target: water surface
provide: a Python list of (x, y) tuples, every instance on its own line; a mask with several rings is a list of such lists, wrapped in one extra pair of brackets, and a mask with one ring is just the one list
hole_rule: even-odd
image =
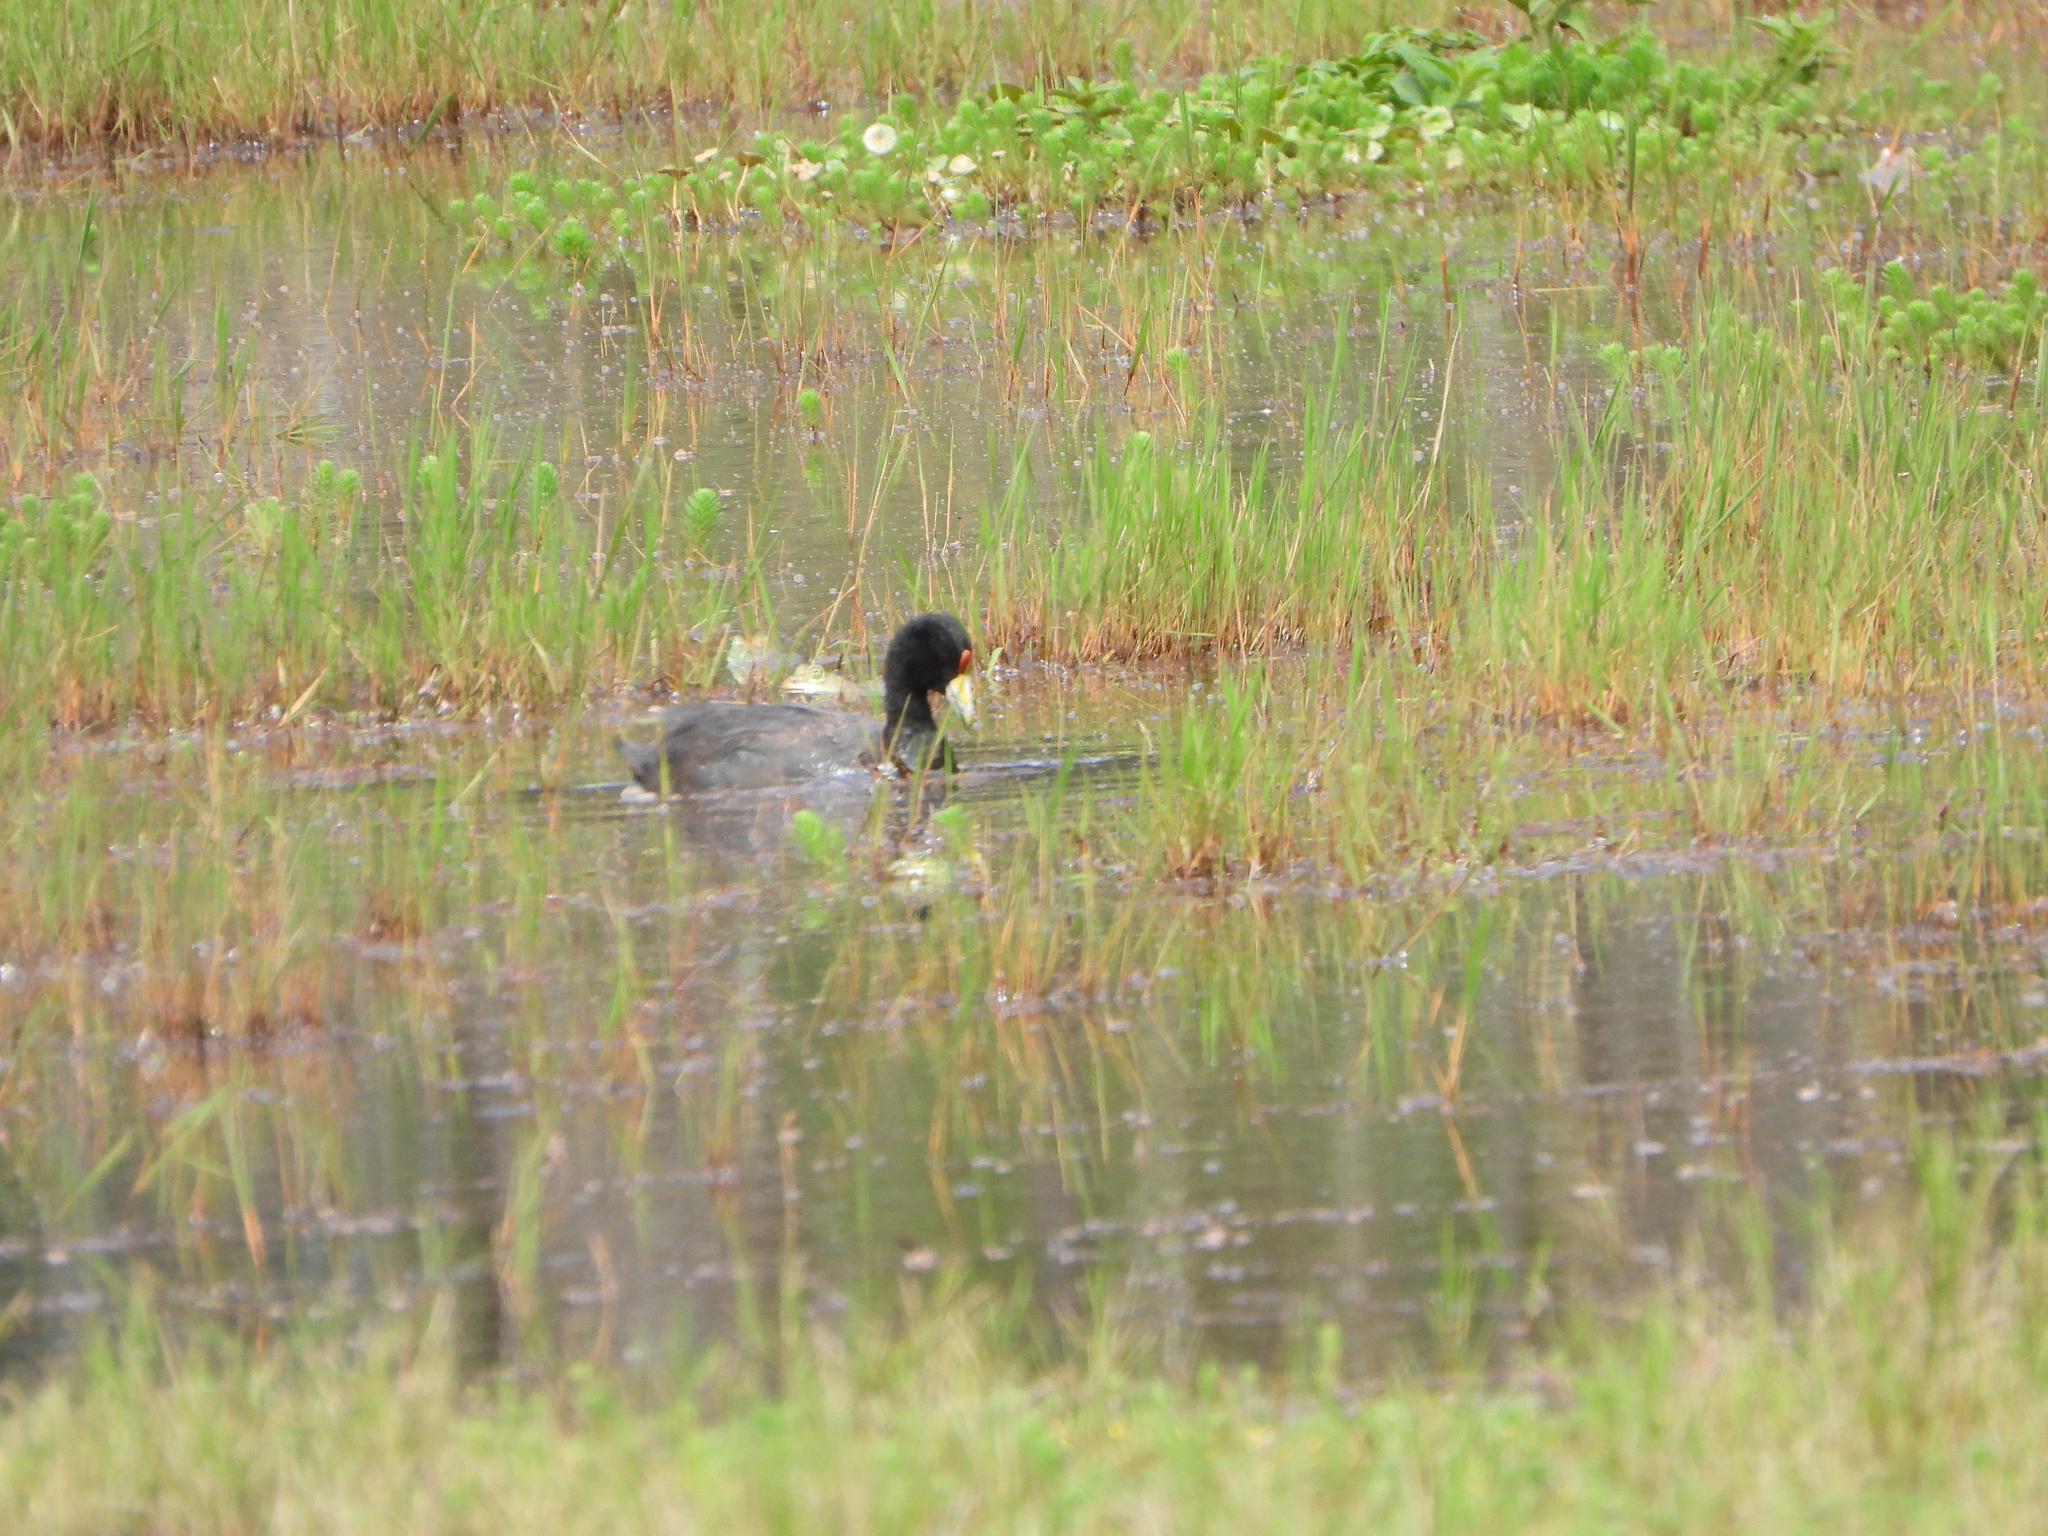
[[(0, 1297), (17, 1296), (12, 1351), (30, 1359), (144, 1279), (171, 1310), (251, 1328), (445, 1308), (478, 1366), (766, 1338), (781, 1307), (829, 1318), (962, 1276), (1074, 1317), (1100, 1308), (1183, 1357), (1272, 1362), (1334, 1322), (1354, 1371), (1538, 1326), (1563, 1300), (1617, 1308), (1753, 1207), (1775, 1224), (1780, 1283), (1796, 1294), (1810, 1212), (1902, 1190), (1915, 1137), (1948, 1123), (1990, 1148), (2025, 1129), (2048, 993), (2033, 906), (1944, 902), (1880, 851), (1738, 847), (1638, 855), (1597, 827), (1525, 824), (1515, 866), (1347, 884), (1321, 874), (1185, 883), (1105, 833), (1134, 802), (1159, 740), (1208, 699), (1213, 666), (1075, 669), (1034, 662), (1001, 675), (947, 812), (864, 783), (647, 808), (623, 803), (610, 735), (643, 727), (630, 700), (534, 718), (330, 720), (62, 743), (40, 795), (48, 866), (15, 873), (60, 898), (104, 888), (111, 932), (215, 934), (167, 951), (131, 936), (69, 954), (0, 955)], [(1400, 208), (1138, 241), (965, 242), (940, 254), (711, 235), (688, 247), (658, 295), (619, 263), (579, 283), (465, 267), (435, 208), (514, 163), (503, 145), (401, 158), (340, 152), (196, 177), (15, 193), (9, 255), (36, 281), (57, 269), (93, 199), (104, 335), (130, 357), (132, 389), (32, 457), (39, 475), (91, 468), (121, 505), (206, 506), (297, 487), (320, 458), (360, 468), (379, 516), (398, 517), (412, 460), (439, 442), (487, 440), (557, 462), (594, 519), (636, 494), (721, 493), (720, 558), (763, 560), (771, 645), (872, 666), (864, 643), (934, 570), (971, 592), (981, 517), (1024, 472), (1048, 538), (1072, 512), (1084, 461), (1139, 427), (1185, 444), (1212, 410), (1235, 456), (1295, 454), (1312, 393), (1401, 417), (1462, 495), (1537, 516), (1565, 428), (1604, 400), (1599, 346), (1670, 333), (1691, 301), (1681, 280), (1629, 297), (1569, 238), (1524, 216)], [(1150, 314), (1196, 359), (1200, 388), (1177, 386), (1135, 336)], [(856, 850), (836, 866), (791, 842), (800, 809)], [(2019, 885), (2048, 890), (2029, 845), (2009, 854)], [(599, 147), (627, 162), (665, 151), (627, 138)], [(824, 397), (816, 428), (795, 405), (802, 386)]]

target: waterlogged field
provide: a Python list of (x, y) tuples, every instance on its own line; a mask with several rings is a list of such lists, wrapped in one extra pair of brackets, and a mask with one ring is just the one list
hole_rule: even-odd
[[(784, 63), (833, 104), (797, 111), (724, 25), (621, 11), (573, 36), (540, 11), (507, 57), (414, 41), (423, 84), (370, 89), (388, 30), (186, 70), (182, 22), (89, 100), (0, 47), (9, 142), (47, 155), (6, 187), (0, 303), (0, 1198), (0, 1463), (50, 1530), (172, 1506), (265, 1529), (403, 1447), (432, 1498), (380, 1527), (507, 1529), (648, 1518), (593, 1493), (646, 1478), (661, 1437), (700, 1435), (683, 1498), (703, 1524), (1200, 1521), (1250, 1509), (1471, 1521), (1661, 1507), (1674, 1529), (1802, 1519), (1913, 1469), (1928, 1510), (2029, 1508), (2019, 1447), (2040, 1392), (2038, 1157), (2048, 1045), (2044, 160), (2037, 34), (2019, 13), (1928, 25), (1712, 16), (1630, 33), (1627, 19), (1543, 6), (1434, 31), (1177, 30), (1149, 11), (1129, 47), (1028, 68), (1022, 30), (862, 75)], [(771, 698), (802, 682), (869, 709), (886, 635), (920, 609), (959, 613), (978, 642), (982, 714), (950, 782), (826, 784), (639, 803), (613, 746), (678, 697)], [(332, 1455), (221, 1466), (133, 1423), (185, 1423), (201, 1445), (284, 1422)], [(1689, 1432), (1751, 1467), (1826, 1422), (1822, 1446), (1737, 1490), (1676, 1475)], [(463, 1439), (464, 1393), (480, 1381), (558, 1409), (491, 1420), (502, 1440)], [(662, 109), (609, 121), (540, 113), (519, 72), (568, 50), (557, 110)], [(547, 1495), (515, 1476), (525, 1435), (583, 1461)], [(334, 134), (268, 157), (201, 154), (214, 134)], [(1225, 1439), (1246, 1457), (1241, 1485), (1194, 1475)], [(82, 18), (34, 57), (113, 47)], [(810, 10), (784, 18), (790, 60), (823, 46)], [(1124, 1488), (1087, 1447), (1130, 1439)], [(1024, 1461), (981, 1456), (1006, 1421)]]

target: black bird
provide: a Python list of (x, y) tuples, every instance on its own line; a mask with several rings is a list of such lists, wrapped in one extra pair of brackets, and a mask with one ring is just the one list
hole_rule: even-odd
[(943, 690), (954, 708), (968, 723), (973, 723), (972, 642), (961, 621), (948, 614), (922, 614), (907, 621), (893, 637), (884, 660), (884, 714), (882, 719), (802, 705), (702, 702), (673, 707), (659, 717), (664, 733), (658, 745), (617, 741), (618, 749), (641, 787), (657, 793), (759, 788), (866, 770), (918, 772), (947, 762), (929, 694)]

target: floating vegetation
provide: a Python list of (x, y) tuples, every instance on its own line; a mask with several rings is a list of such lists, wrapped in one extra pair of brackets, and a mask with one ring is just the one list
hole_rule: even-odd
[(1266, 201), (1291, 205), (1419, 184), (1431, 190), (1505, 187), (1532, 179), (1552, 189), (1687, 178), (1721, 167), (1728, 139), (1747, 143), (1834, 133), (1837, 125), (1820, 113), (1813, 83), (1833, 56), (1823, 20), (1764, 19), (1769, 48), (1755, 60), (1714, 65), (1673, 59), (1656, 35), (1641, 29), (1593, 47), (1524, 40), (1491, 46), (1478, 33), (1409, 27), (1369, 37), (1355, 54), (1307, 64), (1268, 61), (1178, 87), (1077, 80), (1040, 87), (1001, 85), (965, 96), (949, 111), (905, 95), (882, 118), (843, 117), (836, 136), (808, 139), (762, 130), (743, 149), (702, 151), (693, 165), (671, 167), (672, 196), (658, 174), (627, 178), (615, 189), (595, 180), (514, 175), (503, 194), (480, 193), (449, 210), (479, 243), (548, 245), (574, 265), (593, 255), (586, 213), (599, 209), (621, 243), (749, 219), (848, 222), (880, 229), (985, 225), (995, 214), (1137, 223)]

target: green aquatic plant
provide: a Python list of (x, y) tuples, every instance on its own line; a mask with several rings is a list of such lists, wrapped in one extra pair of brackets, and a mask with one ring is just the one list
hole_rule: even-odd
[(1822, 274), (1823, 289), (1834, 307), (1835, 333), (1848, 353), (1904, 360), (1923, 365), (2009, 373), (2024, 367), (2040, 354), (2043, 330), (2048, 326), (2048, 298), (2030, 270), (2021, 266), (1996, 293), (1980, 287), (1953, 289), (1941, 282), (1922, 288), (1905, 262), (1895, 259), (1884, 266), (1876, 294), (1844, 269), (1835, 267)]
[(60, 607), (71, 607), (79, 601), (102, 566), (102, 557), (112, 529), (112, 516), (104, 505), (99, 485), (90, 475), (75, 475), (70, 490), (54, 496), (24, 495), (10, 512), (0, 512), (0, 584), (12, 576), (48, 589)]
[(698, 487), (684, 500), (681, 511), (681, 521), (691, 548), (699, 552), (703, 551), (718, 524), (722, 511), (721, 500), (717, 491), (709, 487)]
[[(1034, 512), (1030, 477), (1021, 458), (1006, 495), (983, 518), (987, 638), (1020, 653), (1131, 657), (1273, 649), (1315, 637), (1328, 644), (1415, 619), (1413, 546), (1439, 527), (1445, 503), (1442, 477), (1402, 420), (1370, 432), (1361, 421), (1338, 419), (1332, 389), (1310, 398), (1299, 426), (1303, 451), (1300, 469), (1278, 470), (1264, 451), (1242, 461), (1228, 451), (1213, 411), (1197, 418), (1191, 449), (1170, 451), (1142, 430), (1117, 447), (1106, 443), (1086, 466), (1076, 509), (1049, 538)], [(1383, 388), (1390, 393), (1407, 374), (1401, 363), (1382, 358)]]
[(1577, 37), (1580, 33), (1582, 13), (1588, 8), (1590, 0), (1508, 0), (1509, 5), (1523, 16), (1530, 36), (1548, 43), (1557, 40), (1561, 34)]
[(362, 482), (360, 471), (352, 467), (339, 469), (331, 459), (323, 459), (316, 464), (310, 483), (312, 495), (316, 498), (334, 504), (346, 503), (361, 493)]
[[(657, 174), (623, 177), (616, 183), (515, 173), (500, 196), (482, 192), (448, 209), (477, 245), (529, 253), (534, 230), (567, 259), (587, 263), (597, 238), (631, 251), (697, 229), (794, 216), (815, 228), (837, 220), (882, 229), (945, 223), (974, 228), (999, 214), (1138, 221), (1268, 200), (1288, 205), (1418, 182), (1428, 187), (1508, 185), (1541, 176), (1550, 188), (1610, 184), (1626, 176), (1686, 177), (1718, 167), (1714, 140), (1827, 133), (1813, 84), (1832, 60), (1825, 17), (1765, 29), (1767, 51), (1708, 64), (1675, 58), (1659, 38), (1642, 28), (1596, 45), (1564, 45), (1562, 15), (1548, 23), (1544, 40), (1491, 45), (1475, 32), (1409, 27), (1366, 36), (1354, 53), (1302, 63), (1270, 58), (1177, 87), (1078, 77), (964, 93), (949, 111), (900, 96), (883, 115), (846, 114), (834, 134), (806, 138), (767, 129)], [(601, 205), (612, 214), (594, 233), (584, 214)]]
[(846, 871), (846, 837), (841, 829), (824, 821), (816, 812), (809, 809), (799, 809), (792, 817), (790, 824), (790, 843), (820, 876), (830, 879), (842, 877)]
[(1284, 770), (1280, 781), (1247, 782), (1261, 736), (1273, 726), (1265, 707), (1263, 678), (1255, 674), (1224, 676), (1211, 699), (1181, 712), (1174, 733), (1162, 746), (1149, 791), (1157, 804), (1172, 806), (1166, 849), (1167, 869), (1183, 878), (1229, 873), (1255, 874), (1274, 868), (1287, 852), (1285, 839), (1271, 835), (1276, 822), (1261, 814), (1271, 793), (1287, 794), (1291, 772)]
[(588, 265), (597, 252), (597, 239), (589, 227), (581, 218), (572, 215), (553, 225), (548, 236), (551, 247), (573, 266), (580, 268)]
[[(1747, 693), (1819, 686), (1843, 696), (1880, 697), (1942, 677), (2024, 693), (2040, 686), (2036, 589), (2045, 550), (2030, 533), (2030, 485), (2040, 473), (2039, 390), (2009, 393), (2006, 412), (1980, 409), (1970, 377), (1924, 381), (1897, 369), (1827, 367), (1798, 326), (1765, 325), (1718, 304), (1691, 326), (1683, 344), (1608, 351), (1616, 388), (1599, 415), (1563, 444), (1562, 473), (1543, 516), (1525, 516), (1476, 485), (1455, 496), (1427, 441), (1362, 404), (1355, 420), (1311, 396), (1297, 464), (1230, 449), (1200, 423), (1186, 447), (1163, 454), (1143, 432), (1089, 462), (1072, 506), (1049, 532), (1021, 469), (984, 517), (986, 636), (1018, 653), (1083, 658), (1278, 651), (1292, 644), (1375, 644), (1424, 662), (1446, 695), (1512, 716), (1612, 724), (1724, 707)], [(1408, 369), (1392, 355), (1374, 370), (1397, 397)]]

